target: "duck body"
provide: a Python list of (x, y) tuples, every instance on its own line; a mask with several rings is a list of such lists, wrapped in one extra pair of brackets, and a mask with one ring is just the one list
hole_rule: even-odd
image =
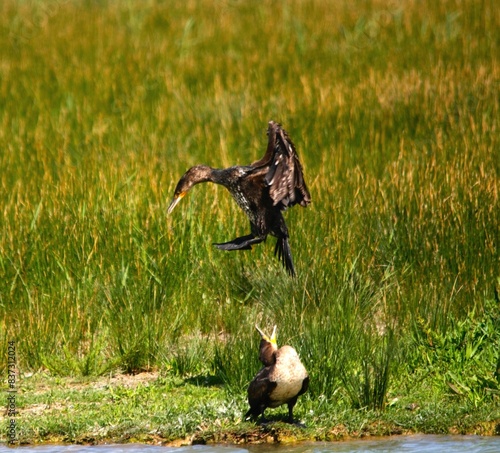
[(168, 212), (170, 213), (182, 197), (197, 183), (210, 182), (222, 185), (228, 190), (238, 205), (246, 214), (250, 222), (251, 233), (228, 242), (214, 244), (220, 249), (229, 251), (234, 250), (249, 250), (253, 245), (264, 241), (269, 234), (277, 238), (275, 253), (291, 275), (295, 275), (292, 256), (288, 241), (289, 235), (282, 211), (296, 204), (306, 207), (310, 202), (310, 195), (303, 178), (301, 166), (293, 144), (286, 133), (279, 124), (271, 121), (268, 128), (269, 143), (266, 153), (262, 159), (246, 166), (233, 166), (222, 170), (204, 165), (198, 165), (191, 168), (184, 174), (178, 183)]
[(287, 345), (277, 349), (277, 345), (263, 352), (263, 346), (266, 347), (261, 340), (260, 354), (260, 358), (264, 366), (257, 374), (250, 384), (248, 390), (248, 400), (250, 408), (244, 417), (249, 418), (255, 418), (259, 416), (265, 421), (264, 412), (267, 408), (275, 408), (285, 404), (287, 405), (289, 410), (288, 421), (293, 424), (293, 409), (299, 396), (303, 394), (307, 391), (309, 384), (309, 376), (296, 351), (293, 347)]

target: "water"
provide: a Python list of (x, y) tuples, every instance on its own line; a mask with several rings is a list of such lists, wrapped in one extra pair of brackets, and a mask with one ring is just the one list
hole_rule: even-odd
[(341, 442), (319, 443), (307, 444), (289, 448), (283, 447), (278, 447), (274, 449), (268, 447), (261, 450), (249, 447), (250, 453), (265, 453), (269, 452), (280, 453), (500, 453), (500, 437), (459, 436), (445, 436), (417, 435), (415, 436), (401, 436), (372, 440), (360, 440)]
[[(52, 445), (21, 447), (14, 449), (19, 453), (175, 453), (500, 453), (500, 437), (459, 436), (443, 436), (417, 435), (415, 436), (404, 436), (381, 439), (323, 443), (307, 443), (294, 446), (280, 445), (253, 445), (243, 448), (235, 446), (204, 446), (166, 447), (137, 444), (88, 446), (72, 445)], [(0, 453), (11, 453), (14, 451), (4, 444), (0, 444)]]

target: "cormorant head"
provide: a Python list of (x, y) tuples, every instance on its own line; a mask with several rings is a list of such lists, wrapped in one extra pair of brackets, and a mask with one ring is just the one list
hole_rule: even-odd
[(174, 192), (174, 196), (168, 208), (167, 214), (170, 214), (175, 207), (191, 188), (196, 184), (203, 182), (209, 181), (211, 176), (212, 169), (210, 167), (203, 165), (198, 165), (189, 169), (181, 178), (178, 183)]
[(259, 359), (265, 366), (269, 366), (275, 363), (275, 353), (278, 349), (277, 345), (276, 336), (276, 326), (274, 326), (272, 334), (269, 338), (256, 324), (256, 328), (261, 336), (261, 340), (259, 350)]
[(185, 195), (188, 192), (186, 191), (181, 191), (177, 192), (177, 189), (174, 194), (174, 196), (168, 208), (167, 213), (170, 214), (173, 210), (175, 207)]

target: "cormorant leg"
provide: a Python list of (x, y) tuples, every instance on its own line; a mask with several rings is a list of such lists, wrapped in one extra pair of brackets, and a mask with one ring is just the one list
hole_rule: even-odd
[(299, 421), (295, 422), (293, 416), (293, 410), (295, 403), (296, 405), (296, 400), (288, 403), (289, 414), (288, 418), (288, 422), (302, 428), (303, 428), (307, 427), (302, 423)]
[(256, 237), (252, 234), (250, 234), (245, 236), (237, 238), (231, 241), (223, 243), (217, 243), (213, 244), (218, 248), (222, 250), (230, 251), (235, 250), (250, 250), (252, 245), (257, 244), (263, 241), (265, 239), (262, 237)]
[(293, 408), (295, 403), (289, 402), (288, 405), (288, 410), (289, 412), (288, 421), (291, 425), (292, 424), (294, 423), (293, 414)]
[(265, 408), (264, 408), (261, 413), (260, 416), (259, 424), (267, 424), (268, 422), (269, 421), (265, 418), (264, 411), (265, 413)]

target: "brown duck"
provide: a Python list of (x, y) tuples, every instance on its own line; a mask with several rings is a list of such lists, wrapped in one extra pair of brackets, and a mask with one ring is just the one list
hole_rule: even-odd
[(299, 204), (305, 208), (310, 202), (311, 198), (303, 176), (302, 169), (294, 146), (287, 133), (278, 123), (270, 121), (268, 127), (268, 145), (265, 155), (259, 160), (247, 166), (234, 166), (224, 169), (213, 168), (205, 165), (198, 165), (191, 168), (182, 176), (176, 187), (173, 199), (168, 209), (170, 214), (177, 204), (194, 185), (204, 182), (211, 182), (222, 185), (228, 189), (234, 199), (250, 220), (251, 233), (228, 242), (213, 244), (220, 249), (229, 251), (250, 249), (254, 245), (264, 241), (269, 234), (277, 238), (275, 253), (291, 276), (295, 275), (292, 256), (288, 240), (289, 234), (282, 213), (286, 208)]
[(299, 396), (307, 391), (309, 383), (309, 376), (298, 355), (294, 348), (290, 346), (283, 346), (278, 349), (276, 339), (276, 325), (270, 338), (256, 326), (261, 336), (259, 359), (265, 365), (257, 374), (250, 384), (248, 390), (248, 400), (250, 407), (244, 418), (248, 419), (261, 416), (261, 420), (265, 421), (264, 412), (266, 408), (275, 408), (285, 404), (288, 404), (288, 421), (293, 424), (293, 409)]

